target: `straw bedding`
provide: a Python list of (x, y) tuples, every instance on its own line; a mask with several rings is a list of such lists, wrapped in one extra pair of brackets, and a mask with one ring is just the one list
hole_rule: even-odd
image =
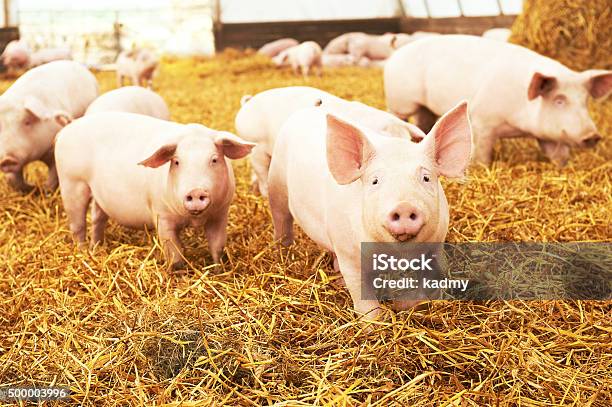
[[(107, 231), (107, 242), (93, 252), (78, 252), (71, 241), (59, 193), (22, 196), (10, 190), (3, 178), (0, 184), (0, 385), (69, 385), (74, 393), (70, 402), (75, 405), (300, 405), (323, 404), (360, 405), (557, 405), (606, 406), (612, 404), (611, 303), (587, 301), (493, 302), (435, 302), (422, 309), (398, 313), (389, 312), (369, 330), (355, 321), (348, 293), (337, 285), (329, 257), (300, 232), (292, 249), (280, 250), (272, 241), (272, 227), (266, 201), (250, 192), (247, 162), (236, 162), (237, 196), (231, 208), (227, 256), (222, 266), (213, 266), (202, 234), (190, 230), (184, 237), (190, 270), (180, 275), (166, 270), (155, 234), (124, 229), (112, 223)], [(513, 140), (500, 144), (492, 169), (473, 168), (466, 183), (444, 183), (452, 214), (448, 241), (607, 241), (611, 240), (612, 168), (612, 104), (608, 102), (592, 106), (605, 141), (595, 150), (576, 152), (567, 168), (560, 170), (539, 156), (534, 141)], [(231, 131), (241, 96), (273, 87), (303, 84), (287, 71), (276, 71), (262, 58), (229, 50), (212, 60), (165, 59), (156, 88), (170, 105), (174, 121), (199, 123)], [(343, 67), (307, 81), (309, 85), (384, 108), (381, 72)], [(36, 163), (28, 169), (27, 177), (40, 187), (46, 170)], [(109, 74), (97, 74), (103, 91), (113, 88), (115, 78)], [(4, 90), (11, 82), (1, 81)]]

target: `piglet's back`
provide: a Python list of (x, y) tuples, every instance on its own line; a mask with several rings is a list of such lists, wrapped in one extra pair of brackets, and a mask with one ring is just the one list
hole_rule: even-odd
[(185, 127), (184, 125), (133, 113), (117, 112), (101, 112), (93, 115), (87, 115), (71, 123), (58, 133), (55, 144), (55, 157), (60, 170), (65, 169), (69, 166), (77, 166), (73, 170), (88, 172), (88, 168), (94, 165), (120, 165), (124, 163), (132, 163), (136, 164), (156, 150), (161, 145), (171, 139)]

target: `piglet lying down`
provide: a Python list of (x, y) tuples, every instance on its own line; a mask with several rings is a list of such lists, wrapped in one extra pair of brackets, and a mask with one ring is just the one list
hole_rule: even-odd
[(186, 226), (203, 226), (214, 262), (218, 262), (226, 241), (226, 230), (229, 206), (234, 194), (235, 186), (233, 171), (228, 159), (238, 159), (247, 155), (254, 145), (246, 142), (231, 133), (214, 130), (198, 124), (179, 124), (137, 114), (118, 112), (103, 112), (77, 119), (58, 134), (55, 151), (62, 197), (71, 231), (79, 244), (86, 242), (86, 214), (89, 203), (93, 199), (91, 245), (103, 240), (105, 226), (109, 217), (128, 227), (156, 227), (170, 265), (182, 266), (182, 250), (179, 233)]

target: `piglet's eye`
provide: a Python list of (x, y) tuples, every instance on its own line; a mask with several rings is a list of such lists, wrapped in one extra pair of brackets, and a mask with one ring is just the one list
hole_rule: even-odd
[(218, 161), (218, 156), (213, 156), (211, 159), (211, 164), (216, 164)]
[(176, 159), (174, 159), (173, 162), (175, 166), (178, 166), (179, 165), (179, 161)]
[(378, 178), (376, 176), (372, 181), (372, 185), (377, 185), (379, 182)]
[(555, 105), (560, 106), (565, 106), (567, 103), (567, 98), (563, 95), (558, 95), (558, 96), (554, 98), (554, 101)]
[(423, 174), (423, 178), (422, 176), (423, 181), (428, 183), (429, 181), (430, 183), (430, 176), (427, 174)]

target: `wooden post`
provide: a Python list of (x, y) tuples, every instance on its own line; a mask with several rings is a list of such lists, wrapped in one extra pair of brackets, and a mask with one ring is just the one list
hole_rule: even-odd
[(463, 9), (461, 0), (457, 0), (457, 3), (460, 13), (461, 16), (464, 16), (464, 11)]
[(503, 9), (502, 5), (501, 0), (497, 0), (497, 6), (498, 4), (499, 13), (497, 14), (501, 15), (505, 15)]
[(427, 16), (429, 19), (431, 16), (431, 14), (429, 6), (428, 0), (423, 0), (423, 3), (426, 10)]
[(4, 21), (4, 27), (6, 27), (10, 26), (11, 21), (10, 20), (10, 13), (11, 9), (10, 4), (10, 0), (5, 0), (3, 1)]
[(397, 0), (397, 3), (401, 13), (402, 18), (407, 16), (406, 10), (405, 8), (402, 0)]

